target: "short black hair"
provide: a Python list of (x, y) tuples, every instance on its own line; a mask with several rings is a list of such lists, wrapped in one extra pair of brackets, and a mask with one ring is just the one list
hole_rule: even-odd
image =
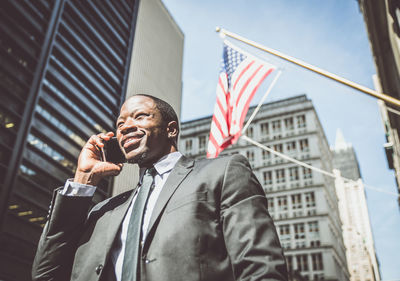
[(175, 111), (171, 105), (163, 100), (154, 96), (146, 94), (137, 94), (137, 96), (142, 96), (147, 97), (151, 99), (155, 102), (157, 108), (160, 112), (164, 125), (167, 125), (169, 122), (174, 121), (177, 123), (178, 134), (179, 136), (179, 123), (177, 115)]

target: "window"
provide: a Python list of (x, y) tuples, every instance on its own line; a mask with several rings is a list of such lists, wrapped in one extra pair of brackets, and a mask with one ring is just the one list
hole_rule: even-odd
[(17, 119), (15, 118), (9, 114), (8, 114), (2, 110), (0, 112), (0, 128), (5, 127), (3, 128), (15, 130), (17, 129)]
[(292, 196), (291, 194), (292, 208), (295, 209), (301, 209), (302, 207), (302, 201), (301, 194), (293, 194)]
[(29, 134), (27, 139), (28, 143), (34, 147), (35, 147), (40, 150), (48, 156), (73, 172), (75, 172), (76, 168), (76, 164), (65, 157), (46, 143), (42, 141), (42, 140), (31, 134)]
[(297, 127), (300, 128), (305, 128), (306, 126), (306, 122), (305, 115), (299, 115), (301, 116), (297, 116)]
[(294, 227), (294, 234), (295, 244), (296, 248), (303, 248), (306, 246), (305, 233), (305, 227), (304, 223), (298, 223), (293, 225)]
[(323, 263), (322, 254), (320, 253), (314, 253), (316, 254), (311, 254), (312, 262), (312, 264), (313, 270), (323, 270)]
[(298, 167), (293, 167), (289, 168), (289, 176), (291, 181), (294, 181), (299, 180), (299, 174)]
[(207, 137), (203, 135), (204, 136), (199, 136), (199, 148), (200, 152), (204, 152), (206, 147), (206, 145)]
[(303, 179), (311, 179), (312, 177), (312, 170), (308, 168), (304, 167), (303, 168)]
[(24, 163), (20, 165), (18, 172), (19, 175), (23, 175), (28, 178), (34, 182), (38, 183), (39, 185), (46, 186), (57, 186), (61, 184), (59, 181), (54, 179), (48, 175), (40, 171), (36, 168), (30, 166), (26, 166), (29, 164)]
[(279, 233), (281, 243), (283, 241), (285, 241), (290, 240), (291, 236), (290, 238), (290, 225), (288, 224), (284, 224), (286, 225), (280, 225), (279, 228)]
[(269, 124), (267, 123), (262, 123), (260, 124), (261, 136), (263, 137), (267, 136), (269, 133)]
[(185, 141), (185, 150), (188, 154), (189, 153), (192, 151), (193, 143), (192, 139), (189, 139)]
[(292, 142), (287, 142), (286, 145), (286, 150), (290, 153), (292, 153), (296, 151), (296, 142), (294, 141), (290, 141)]
[(264, 185), (268, 185), (272, 184), (272, 172), (270, 171), (264, 171), (263, 174), (263, 181)]
[(288, 224), (284, 225), (280, 225), (278, 229), (279, 229), (279, 237), (281, 244), (284, 249), (290, 248), (291, 246), (290, 228), (290, 225)]
[(300, 194), (294, 194), (290, 196), (292, 205), (292, 216), (296, 217), (299, 216), (303, 216), (303, 210), (302, 195)]
[(308, 139), (303, 139), (299, 141), (300, 149), (301, 152), (308, 152), (309, 150), (309, 148)]
[(275, 172), (276, 178), (276, 182), (279, 183), (284, 183), (285, 181), (285, 170), (283, 169), (277, 169)]
[(263, 150), (262, 151), (262, 159), (263, 161), (268, 160), (271, 158), (271, 153), (269, 151)]
[(278, 205), (278, 211), (283, 212), (287, 211), (288, 210), (287, 197), (285, 196), (279, 196), (281, 197), (277, 197)]
[(304, 194), (305, 196), (305, 203), (307, 208), (314, 207), (316, 206), (315, 201), (315, 199), (314, 192), (308, 192)]
[[(283, 151), (283, 145), (281, 144), (274, 144), (273, 147), (275, 151), (282, 153)], [(278, 157), (280, 156), (275, 156)]]
[(284, 121), (286, 130), (293, 130), (294, 128), (294, 126), (293, 117), (291, 117), (284, 119)]
[(309, 233), (310, 238), (315, 239), (315, 238), (319, 238), (319, 228), (318, 221), (313, 221), (308, 223)]
[(297, 255), (296, 257), (297, 265), (297, 269), (301, 271), (308, 271), (308, 264), (307, 255)]
[(281, 120), (274, 120), (276, 121), (272, 121), (272, 131), (273, 133), (277, 133), (281, 132)]
[(248, 127), (246, 131), (246, 135), (250, 138), (253, 138), (254, 134), (254, 130), (253, 127)]
[(247, 152), (246, 150), (246, 155), (248, 159), (251, 164), (254, 162), (254, 151), (250, 150), (248, 150)]
[(48, 80), (45, 78), (43, 81), (44, 89), (49, 90), (52, 94), (57, 96), (61, 99), (76, 112), (91, 124), (92, 124), (96, 131), (107, 132), (107, 130), (105, 129), (99, 124), (83, 110), (81, 106), (79, 106), (70, 100), (67, 96)]
[(76, 143), (80, 146), (83, 147), (86, 143), (86, 141), (81, 137), (70, 129), (68, 125), (65, 124), (41, 106), (37, 104), (36, 110), (40, 115), (51, 123), (56, 127), (63, 132), (68, 136)]
[(274, 212), (274, 198), (267, 198), (268, 211), (270, 212)]
[(294, 228), (295, 238), (296, 240), (305, 239), (305, 232), (304, 223), (296, 223), (298, 224), (294, 224)]

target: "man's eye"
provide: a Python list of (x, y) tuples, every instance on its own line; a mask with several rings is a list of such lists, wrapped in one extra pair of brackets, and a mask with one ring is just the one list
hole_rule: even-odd
[(117, 124), (117, 128), (121, 127), (124, 123), (122, 122), (118, 122)]
[(138, 113), (135, 117), (136, 119), (140, 119), (145, 117), (149, 115), (145, 113)]

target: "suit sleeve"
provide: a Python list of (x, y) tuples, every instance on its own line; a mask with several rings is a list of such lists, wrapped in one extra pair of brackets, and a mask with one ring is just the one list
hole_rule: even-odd
[(88, 211), (91, 206), (92, 197), (81, 197), (65, 196), (59, 193), (59, 188), (54, 193), (49, 213), (49, 218), (45, 226), (40, 239), (36, 255), (33, 263), (32, 274), (33, 281), (43, 281), (47, 280), (62, 281), (70, 280), (71, 270), (78, 241), (81, 235), (81, 231), (87, 217)]
[(236, 155), (232, 157), (227, 166), (224, 176), (221, 194), (221, 214), (225, 243), (232, 264), (235, 277), (236, 280), (258, 281), (261, 280), (287, 280), (287, 272), (284, 255), (272, 220), (267, 210), (267, 201), (263, 190), (252, 171), (246, 158), (240, 155)]

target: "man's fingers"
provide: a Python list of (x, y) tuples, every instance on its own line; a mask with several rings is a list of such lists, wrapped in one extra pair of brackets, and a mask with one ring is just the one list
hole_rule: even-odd
[(121, 171), (122, 169), (122, 165), (116, 164), (109, 162), (100, 162), (96, 164), (92, 172), (93, 173), (100, 175), (101, 177), (108, 176), (114, 176), (118, 175)]
[(105, 135), (111, 138), (112, 137), (114, 136), (114, 133), (112, 132), (107, 132)]
[(101, 148), (105, 147), (104, 146), (104, 141), (108, 141), (114, 134), (113, 132), (109, 132), (107, 133), (101, 133), (97, 135), (92, 135), (87, 142), (84, 147), (96, 155), (95, 159), (96, 158), (101, 159)]
[(114, 133), (112, 132), (109, 132), (105, 133), (101, 133), (97, 135), (98, 137), (98, 142), (99, 140), (102, 144), (104, 142), (102, 141), (107, 141), (111, 139), (114, 135)]
[(102, 142), (100, 137), (97, 135), (92, 135), (89, 139), (86, 144), (86, 147), (90, 149), (95, 147), (98, 146), (102, 146), (100, 147), (104, 146)]
[(104, 142), (108, 141), (114, 134), (112, 131), (107, 133), (101, 133), (96, 135), (92, 135), (87, 142), (81, 151), (79, 156), (77, 169), (75, 175), (74, 181), (87, 184), (91, 184), (96, 185), (103, 177), (108, 176), (114, 176), (119, 174), (123, 166), (118, 165), (108, 162), (102, 162), (101, 148), (104, 147)]
[(87, 143), (87, 144), (91, 144), (91, 145), (100, 147), (104, 147), (104, 141), (107, 141), (111, 139), (114, 135), (114, 133), (112, 132), (108, 132), (106, 133), (101, 133), (97, 135), (92, 135), (89, 139)]

